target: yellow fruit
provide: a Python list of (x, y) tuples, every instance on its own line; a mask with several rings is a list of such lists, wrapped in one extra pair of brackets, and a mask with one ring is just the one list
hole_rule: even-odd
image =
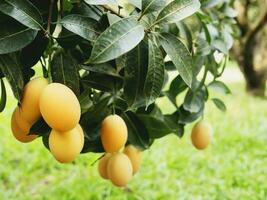
[(52, 130), (49, 136), (49, 147), (52, 154), (58, 162), (65, 163), (71, 162), (79, 155), (83, 147), (83, 143), (81, 137), (80, 131), (78, 127), (75, 127), (75, 128), (69, 131), (63, 132), (59, 132), (55, 130)]
[(127, 127), (124, 121), (120, 116), (116, 115), (110, 115), (103, 120), (101, 127), (101, 140), (105, 151), (111, 153), (119, 151), (125, 144), (127, 141), (128, 134), (127, 129)]
[(133, 170), (133, 174), (134, 174), (140, 169), (141, 163), (141, 154), (140, 150), (133, 146), (133, 145), (130, 145), (126, 146), (124, 150), (124, 154), (126, 154), (129, 158), (132, 164)]
[(191, 137), (192, 142), (194, 146), (198, 149), (204, 149), (211, 143), (212, 133), (213, 132), (212, 129), (211, 125), (207, 122), (203, 120), (197, 123), (196, 123), (192, 130)]
[(63, 132), (70, 130), (76, 127), (79, 121), (81, 113), (80, 105), (78, 100), (74, 93), (66, 86), (62, 84), (57, 83), (50, 84), (44, 89), (40, 99), (40, 110), (42, 115), (44, 119), (51, 128), (58, 131)]
[(17, 107), (13, 113), (11, 120), (11, 126), (12, 132), (15, 138), (19, 141), (23, 143), (27, 143), (33, 141), (36, 137), (37, 139), (37, 135), (26, 135), (29, 133), (29, 129), (25, 130), (23, 130), (19, 127), (15, 116), (17, 115), (18, 109)]
[(78, 123), (77, 128), (79, 131), (82, 143), (83, 145), (84, 143), (84, 132), (80, 124), (79, 125)]
[(109, 159), (107, 166), (107, 173), (109, 178), (114, 185), (121, 187), (126, 186), (132, 177), (133, 172), (132, 165), (130, 160), (125, 154), (121, 153), (115, 153), (117, 154), (113, 154)]
[(21, 108), (21, 114), (24, 119), (30, 123), (33, 123), (37, 121), (41, 116), (40, 110), (39, 107), (39, 100), (43, 90), (48, 84), (48, 83), (47, 79), (43, 78), (37, 78), (28, 82), (24, 88), (22, 101)]
[(111, 157), (111, 154), (110, 153), (106, 153), (104, 156), (104, 157), (101, 158), (98, 163), (98, 171), (100, 175), (103, 179), (108, 179), (107, 169), (107, 165), (110, 157)]

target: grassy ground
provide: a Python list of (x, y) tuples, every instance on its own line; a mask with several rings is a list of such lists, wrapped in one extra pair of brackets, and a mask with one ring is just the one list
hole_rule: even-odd
[[(266, 100), (251, 97), (244, 93), (244, 84), (240, 82), (228, 84), (233, 92), (232, 96), (222, 97), (228, 108), (227, 113), (220, 113), (212, 103), (208, 103), (205, 118), (211, 122), (215, 130), (213, 143), (206, 151), (198, 151), (193, 148), (189, 139), (189, 132), (192, 127), (188, 127), (184, 138), (180, 139), (175, 136), (170, 135), (156, 142), (151, 149), (143, 153), (142, 169), (134, 178), (129, 185), (129, 189), (121, 189), (113, 187), (111, 183), (103, 180), (98, 177), (96, 166), (89, 166), (99, 155), (95, 154), (80, 155), (75, 164), (59, 165), (42, 145), (41, 141), (37, 140), (30, 144), (20, 144), (13, 137), (10, 130), (10, 116), (15, 105), (15, 100), (9, 100), (6, 110), (0, 116), (0, 199), (16, 200), (41, 199), (65, 200), (106, 199), (112, 200), (129, 199), (198, 200), (211, 200), (215, 199), (222, 200), (230, 199), (235, 200), (267, 200), (267, 122), (267, 104)], [(162, 106), (167, 113), (171, 109), (162, 101)]]

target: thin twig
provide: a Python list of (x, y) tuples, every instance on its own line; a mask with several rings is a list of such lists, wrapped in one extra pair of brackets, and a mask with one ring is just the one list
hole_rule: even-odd
[(60, 0), (60, 14), (61, 20), (63, 18), (64, 8), (64, 4), (63, 0)]
[(91, 165), (91, 166), (95, 165), (95, 163), (101, 159), (101, 158), (105, 156), (105, 154), (102, 155), (94, 161)]
[(49, 38), (51, 35), (50, 33), (51, 29), (51, 24), (52, 14), (53, 8), (54, 0), (50, 0), (49, 11), (48, 18), (48, 22), (46, 32), (46, 34)]

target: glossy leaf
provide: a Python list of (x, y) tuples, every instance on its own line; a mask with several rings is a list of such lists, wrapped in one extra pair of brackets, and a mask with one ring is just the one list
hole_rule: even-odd
[(102, 63), (116, 58), (126, 53), (135, 47), (143, 39), (144, 35), (144, 28), (135, 19), (131, 18), (125, 18), (113, 24), (100, 35), (95, 42), (92, 51), (91, 56), (89, 60), (90, 63)]
[(100, 34), (97, 29), (97, 21), (93, 19), (79, 15), (67, 15), (67, 16), (63, 18), (60, 22), (63, 26), (64, 27), (70, 31), (90, 41), (91, 41), (95, 40), (98, 35)]
[(155, 139), (163, 137), (171, 133), (175, 133), (178, 134), (177, 132), (181, 133), (181, 125), (178, 125), (178, 121), (176, 122), (177, 126), (175, 127), (170, 127), (169, 125), (164, 119), (162, 120), (156, 117), (149, 115), (138, 115), (138, 118), (143, 122), (145, 126), (148, 131), (150, 138)]
[(157, 11), (163, 7), (165, 6), (166, 2), (165, 0), (142, 0), (142, 15), (144, 15), (151, 12)]
[(144, 92), (146, 99), (146, 106), (147, 106), (154, 102), (156, 99), (160, 94), (163, 86), (164, 80), (164, 61), (163, 57), (159, 48), (153, 40), (149, 40), (149, 57), (147, 73), (144, 88)]
[(8, 81), (12, 89), (14, 95), (20, 103), (21, 100), (22, 94), (22, 93), (24, 86), (24, 82), (22, 70), (22, 67), (17, 58), (17, 55), (15, 54), (7, 54), (3, 55), (0, 55), (0, 68), (3, 73)]
[(148, 45), (146, 42), (142, 41), (138, 46), (133, 49), (133, 50), (126, 54), (126, 61), (124, 71), (125, 75), (124, 84), (124, 98), (126, 99), (127, 103), (130, 108), (133, 108), (146, 105), (145, 104), (144, 93), (144, 88), (146, 77), (148, 66)]
[(143, 123), (136, 115), (136, 114), (130, 111), (127, 112), (122, 114), (122, 117), (125, 121), (127, 125), (128, 131), (128, 141), (132, 144), (141, 148), (142, 149), (146, 149), (149, 147), (150, 141), (149, 135), (147, 130)]
[(179, 73), (185, 82), (189, 87), (191, 87), (193, 79), (193, 63), (192, 58), (189, 52), (183, 43), (176, 37), (168, 33), (163, 33), (160, 38), (160, 42), (166, 52), (169, 56), (176, 67)]
[(38, 10), (30, 1), (26, 0), (20, 1), (22, 0), (0, 0), (0, 11), (12, 17), (24, 25), (32, 29), (39, 30), (42, 28), (42, 24), (43, 22), (42, 17), (39, 11)]
[(23, 48), (32, 42), (35, 38), (38, 32), (38, 31), (28, 28), (13, 20), (9, 20), (1, 23), (0, 24), (0, 54), (4, 54), (14, 52), (19, 50)]
[(176, 22), (180, 21), (187, 17), (188, 17), (193, 14), (197, 11), (199, 10), (201, 4), (200, 4), (199, 0), (175, 0), (171, 2), (166, 6), (166, 7), (161, 10), (156, 20), (155, 24), (173, 23)]
[(61, 52), (53, 56), (53, 58), (51, 64), (51, 74), (53, 82), (56, 82), (64, 84), (74, 91), (74, 93), (78, 96), (80, 92), (79, 81), (79, 76), (78, 71), (77, 64), (69, 54), (62, 52)]

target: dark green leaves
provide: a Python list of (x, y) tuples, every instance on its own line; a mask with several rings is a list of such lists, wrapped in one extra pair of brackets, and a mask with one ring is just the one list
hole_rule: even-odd
[(95, 40), (99, 33), (97, 30), (97, 21), (93, 19), (84, 16), (78, 15), (68, 15), (61, 20), (61, 24), (67, 29), (72, 32), (90, 41)]
[(193, 79), (193, 69), (192, 58), (189, 52), (183, 43), (176, 37), (172, 35), (167, 33), (163, 33), (160, 38), (160, 42), (166, 52), (169, 56), (176, 67), (179, 73), (185, 82), (189, 87), (191, 87)]
[(199, 0), (175, 0), (171, 2), (166, 6), (166, 7), (162, 9), (157, 18), (155, 24), (157, 24), (172, 23), (177, 22), (193, 14), (200, 8), (200, 4)]
[(71, 88), (76, 95), (79, 95), (80, 91), (79, 86), (79, 76), (76, 62), (74, 61), (70, 55), (64, 52), (59, 52), (54, 56), (52, 61), (51, 64), (51, 73), (53, 82), (57, 82), (62, 83)]
[(0, 0), (0, 11), (12, 17), (21, 23), (28, 27), (32, 29), (38, 30), (42, 29), (42, 17), (40, 13), (36, 7), (30, 2), (27, 0), (22, 0), (24, 1), (18, 0)]
[(142, 15), (144, 15), (151, 12), (157, 11), (161, 8), (166, 4), (166, 1), (164, 0), (142, 0)]
[(146, 99), (146, 106), (154, 102), (156, 98), (160, 95), (163, 86), (164, 80), (164, 60), (161, 52), (159, 48), (153, 40), (149, 40), (149, 61), (148, 65), (147, 74), (144, 87), (144, 92)]
[(91, 66), (82, 65), (82, 68), (88, 71), (90, 73), (82, 78), (82, 83), (86, 84), (86, 85), (95, 89), (102, 90), (100, 91), (114, 92), (118, 90), (122, 87), (123, 82), (123, 78), (117, 73), (115, 68), (109, 64), (107, 63), (102, 63), (104, 64), (99, 64)]
[(176, 125), (174, 126), (170, 126), (171, 122), (170, 121), (172, 120), (168, 119), (171, 117), (167, 116), (166, 118), (160, 119), (157, 117), (149, 115), (138, 115), (139, 119), (144, 123), (146, 128), (148, 131), (150, 138), (155, 139), (163, 137), (171, 133), (176, 133), (174, 134), (178, 135), (182, 134), (183, 130), (183, 126), (178, 124), (178, 119), (176, 123), (175, 122), (171, 123)]
[(148, 45), (146, 42), (142, 41), (138, 46), (133, 49), (133, 50), (126, 54), (125, 72), (124, 91), (124, 96), (126, 100), (129, 107), (133, 108), (145, 105), (144, 88), (146, 77), (148, 65)]
[(149, 135), (146, 128), (143, 123), (136, 115), (136, 114), (130, 111), (125, 113), (124, 114), (123, 112), (122, 117), (125, 121), (127, 125), (128, 131), (128, 140), (130, 143), (143, 149), (147, 149), (149, 147), (150, 141)]
[(37, 135), (42, 136), (48, 135), (50, 133), (51, 129), (44, 120), (45, 119), (41, 118), (36, 122), (34, 123), (30, 129), (30, 130), (29, 134), (33, 134)]
[(89, 62), (92, 63), (102, 63), (113, 59), (118, 57), (134, 48), (144, 37), (144, 29), (135, 19), (131, 18), (125, 18), (113, 24), (102, 33), (97, 39), (94, 44)]
[(5, 54), (7, 53), (14, 52), (26, 46), (33, 41), (37, 34), (37, 31), (26, 27), (22, 25), (14, 20), (9, 20), (0, 23), (0, 28), (1, 26), (0, 33), (0, 54)]
[(7, 54), (5, 55), (0, 55), (0, 68), (3, 73), (11, 86), (13, 92), (18, 101), (20, 102), (22, 96), (22, 92), (24, 85), (24, 81), (22, 72), (21, 67), (21, 65), (18, 60), (16, 54)]
[(6, 90), (3, 79), (1, 79), (1, 90), (0, 105), (0, 111), (1, 113), (4, 109), (6, 105), (6, 99), (7, 101), (6, 94)]

